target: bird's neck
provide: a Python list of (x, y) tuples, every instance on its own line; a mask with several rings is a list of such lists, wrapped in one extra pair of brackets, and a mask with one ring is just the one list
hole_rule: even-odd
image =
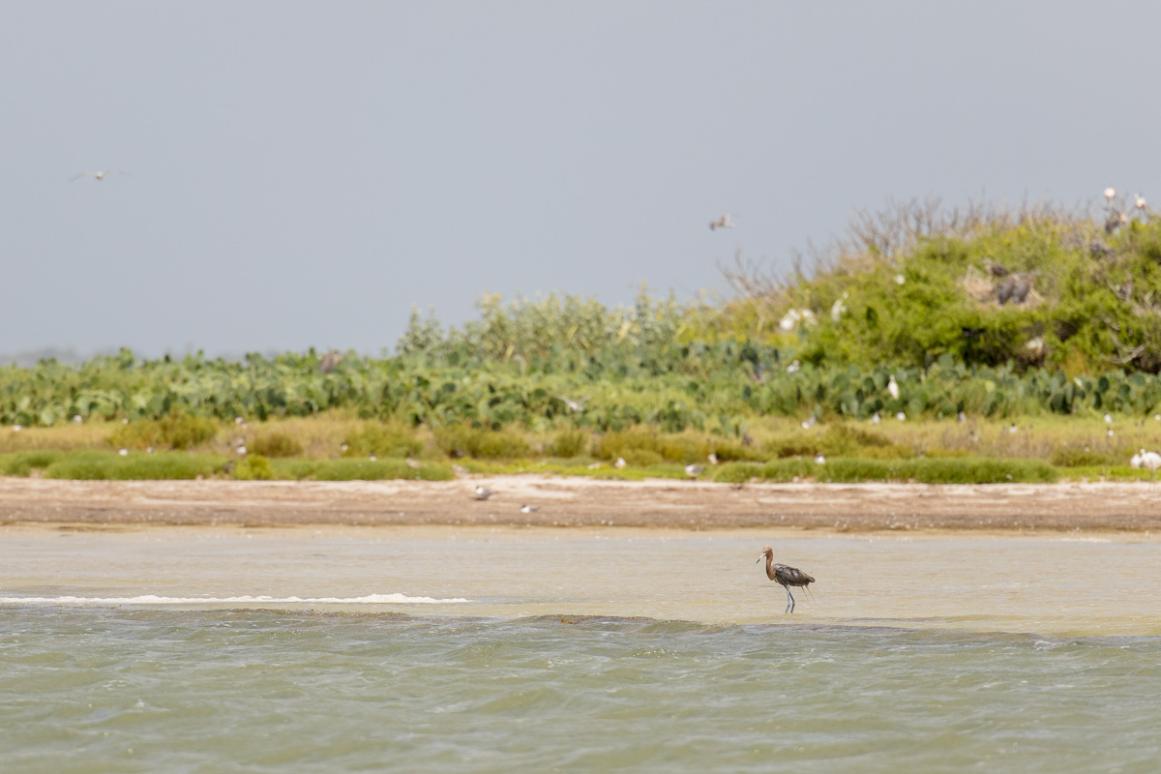
[(773, 566), (774, 564), (773, 555), (771, 554), (766, 556), (766, 563), (765, 567), (767, 576), (771, 580), (775, 580), (775, 575)]

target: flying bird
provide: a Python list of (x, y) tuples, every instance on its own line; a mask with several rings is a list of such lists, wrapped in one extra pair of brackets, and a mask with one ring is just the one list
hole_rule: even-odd
[(122, 175), (127, 173), (111, 170), (95, 170), (81, 172), (70, 178), (70, 182), (75, 182), (86, 178), (90, 178), (97, 182), (102, 182), (108, 177), (115, 174)]
[(787, 594), (787, 602), (786, 613), (793, 613), (795, 606), (795, 601), (790, 589), (791, 586), (803, 587), (808, 589), (809, 584), (816, 581), (813, 577), (796, 568), (773, 562), (773, 550), (771, 546), (766, 546), (763, 550), (756, 563), (765, 558), (766, 562), (765, 566), (767, 577), (771, 580), (783, 586)]
[(724, 213), (709, 222), (709, 227), (711, 231), (722, 229), (735, 228), (735, 223), (731, 215), (727, 213)]

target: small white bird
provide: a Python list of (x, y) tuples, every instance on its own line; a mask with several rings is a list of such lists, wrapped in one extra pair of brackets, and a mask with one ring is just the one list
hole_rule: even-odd
[(802, 428), (808, 430), (812, 428), (816, 423), (816, 418), (812, 415), (802, 422), (801, 425)]
[(896, 415), (895, 418), (899, 421), (905, 421), (906, 419), (906, 415), (903, 411), (899, 411)]
[(369, 461), (377, 461), (377, 455), (373, 454), (370, 454), (368, 458)]
[(495, 491), (483, 485), (478, 485), (474, 488), (474, 492), (473, 496), (475, 500), (481, 501), (485, 501), (495, 494)]
[(1108, 428), (1106, 431), (1106, 435), (1108, 438), (1112, 438), (1115, 436), (1115, 432), (1112, 428)]
[(959, 411), (957, 415), (957, 422), (961, 423), (966, 421), (966, 415), (964, 411)]
[(786, 369), (787, 373), (793, 374), (799, 371), (801, 366), (798, 360), (794, 360), (791, 364), (788, 365)]
[(879, 424), (881, 421), (881, 416), (879, 412), (875, 412), (871, 419), (872, 424)]
[(709, 227), (712, 232), (719, 229), (729, 229), (735, 227), (735, 223), (731, 215), (727, 213), (724, 213), (709, 222)]
[(1010, 434), (1014, 434), (1018, 432), (1018, 428), (1016, 424), (1015, 423), (1011, 423), (1009, 428), (1009, 432)]
[(1115, 187), (1109, 186), (1104, 191), (1104, 196), (1107, 202), (1111, 202), (1115, 198), (1117, 193)]
[(887, 390), (891, 397), (896, 400), (899, 398), (900, 392), (899, 387), (893, 374), (891, 375), (887, 386)]
[(244, 424), (245, 422), (244, 418), (240, 416), (237, 416), (234, 418), (235, 424), (240, 426)]
[(1130, 466), (1135, 469), (1140, 469), (1142, 465), (1142, 455), (1144, 452), (1143, 448), (1141, 452), (1133, 455), (1130, 460)]
[(690, 464), (685, 466), (684, 470), (687, 476), (696, 477), (700, 475), (704, 470), (703, 466), (694, 464)]
[(70, 178), (70, 182), (75, 182), (86, 178), (90, 178), (97, 182), (101, 182), (113, 174), (123, 175), (127, 173), (113, 170), (94, 170), (81, 172)]
[(1111, 425), (1113, 421), (1113, 417), (1110, 413), (1106, 413), (1104, 416), (1104, 422), (1109, 425)]
[(1147, 209), (1147, 203), (1145, 198), (1138, 193), (1134, 198), (1134, 205), (1136, 209), (1143, 211)]
[(623, 457), (618, 457), (613, 466), (618, 469), (622, 469), (626, 467), (627, 464)]
[(520, 505), (520, 512), (522, 513), (529, 514), (537, 512), (540, 509), (536, 506), (526, 504)]
[(581, 412), (585, 409), (585, 400), (578, 401), (560, 395), (560, 399), (572, 413)]
[(901, 286), (904, 285), (906, 280), (903, 274), (900, 273), (895, 275), (894, 280), (896, 284)]
[(119, 456), (123, 457), (128, 456), (128, 452), (129, 453), (127, 448), (121, 448), (118, 452)]
[(72, 421), (77, 424), (79, 424), (83, 423), (83, 419), (81, 415), (78, 414), (73, 416)]
[(821, 465), (826, 463), (826, 459), (823, 454), (819, 453), (814, 459), (815, 463)]
[(247, 448), (243, 445), (239, 445), (236, 449), (236, 453), (240, 456), (245, 456), (247, 453)]
[(719, 459), (715, 452), (710, 452), (707, 459), (710, 464), (715, 465), (719, 464)]
[(345, 454), (349, 449), (350, 448), (348, 444), (343, 442), (340, 446), (340, 451)]
[(1161, 454), (1155, 452), (1142, 449), (1140, 453), (1141, 463), (1141, 467), (1151, 471), (1155, 471), (1161, 468)]

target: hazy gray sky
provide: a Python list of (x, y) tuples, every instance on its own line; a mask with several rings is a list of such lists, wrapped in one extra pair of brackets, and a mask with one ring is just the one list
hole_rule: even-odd
[[(658, 291), (725, 290), (716, 265), (735, 252), (784, 264), (793, 248), (835, 237), (854, 210), (914, 196), (1089, 202), (1109, 183), (1161, 199), (1161, 155), (1158, 151), (1161, 4), (1142, 2), (521, 2), (9, 2), (0, 5), (0, 279), (0, 353), (57, 345), (90, 351), (124, 344), (151, 353), (202, 346), (209, 352), (336, 347), (374, 352), (393, 345), (412, 307), (433, 308), (443, 321), (464, 321), (483, 291), (534, 297), (554, 289), (626, 302), (643, 282)], [(737, 229), (710, 233), (706, 222), (724, 210), (735, 214)], [(76, 172), (109, 168), (130, 174), (69, 183)]]

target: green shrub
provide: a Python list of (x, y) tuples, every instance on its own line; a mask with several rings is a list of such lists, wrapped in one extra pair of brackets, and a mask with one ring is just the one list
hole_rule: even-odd
[(392, 479), (440, 481), (454, 479), (454, 474), (449, 466), (429, 463), (417, 463), (413, 466), (399, 459), (373, 460), (338, 459), (320, 461), (311, 473), (316, 480), (340, 481), (357, 480), (379, 480)]
[(119, 427), (109, 436), (108, 443), (117, 448), (142, 449), (150, 447), (157, 449), (185, 450), (205, 443), (213, 439), (217, 433), (217, 424), (208, 418), (177, 414), (171, 414), (155, 420), (139, 420)]
[(589, 438), (588, 434), (580, 430), (564, 430), (555, 434), (551, 442), (546, 449), (549, 456), (560, 458), (571, 458), (583, 455), (588, 450)]
[(505, 431), (492, 431), (462, 425), (458, 426), (440, 428), (435, 434), (437, 446), (450, 457), (470, 457), (480, 459), (511, 459), (531, 456), (532, 450), (529, 445), (521, 436)]
[(233, 477), (237, 480), (272, 480), (275, 476), (270, 461), (267, 457), (257, 454), (250, 454), (236, 464), (233, 471)]
[(1054, 482), (1059, 475), (1049, 464), (1032, 460), (1020, 460), (967, 458), (891, 460), (838, 458), (829, 460), (822, 464), (806, 459), (780, 459), (761, 465), (738, 463), (721, 466), (713, 477), (719, 481), (738, 482), (754, 479), (777, 482), (808, 478), (821, 482), (848, 483), (875, 481), (912, 481), (931, 484), (977, 484), (1023, 482)]
[(220, 457), (182, 453), (163, 453), (151, 455), (134, 454), (124, 457), (112, 453), (96, 452), (83, 452), (63, 455), (47, 467), (44, 474), (46, 478), (85, 480), (177, 480), (211, 476), (223, 469), (226, 460)]
[(1118, 455), (1111, 453), (1094, 451), (1084, 447), (1060, 447), (1053, 451), (1050, 461), (1053, 466), (1074, 468), (1080, 467), (1120, 465), (1124, 463), (1125, 455)]
[(664, 458), (658, 453), (649, 449), (633, 448), (627, 448), (623, 450), (623, 458), (628, 465), (635, 467), (646, 467), (658, 465), (664, 462)]
[(249, 450), (255, 454), (268, 458), (284, 458), (300, 456), (303, 452), (302, 444), (287, 434), (279, 432), (271, 432), (258, 435), (249, 443)]
[(48, 468), (60, 455), (57, 451), (36, 451), (0, 454), (0, 475), (25, 477), (29, 476), (32, 470)]
[(345, 454), (351, 457), (365, 457), (371, 455), (400, 458), (417, 455), (422, 451), (423, 444), (410, 429), (396, 424), (376, 423), (368, 423), (349, 434), (345, 440), (348, 448)]

